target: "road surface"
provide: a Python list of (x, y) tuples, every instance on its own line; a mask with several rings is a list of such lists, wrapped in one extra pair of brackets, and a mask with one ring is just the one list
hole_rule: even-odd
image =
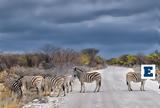
[(160, 96), (158, 88), (158, 83), (153, 81), (146, 81), (145, 90), (144, 92), (140, 91), (140, 83), (135, 84), (131, 84), (133, 85), (132, 87), (134, 91), (130, 92), (127, 89), (125, 78), (125, 74), (130, 71), (134, 71), (131, 69), (127, 68), (110, 66), (110, 67), (107, 68), (99, 71), (102, 75), (102, 84), (101, 91), (98, 93), (93, 93), (94, 87), (95, 89), (95, 84), (86, 84), (86, 93), (79, 93), (80, 87), (78, 80), (75, 82), (74, 86), (74, 90), (73, 92), (68, 94), (64, 99), (62, 105), (61, 103), (60, 108), (160, 108)]

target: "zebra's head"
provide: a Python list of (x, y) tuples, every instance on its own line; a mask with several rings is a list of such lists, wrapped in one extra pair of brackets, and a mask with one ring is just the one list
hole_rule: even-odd
[(76, 67), (74, 67), (74, 71), (73, 74), (74, 72), (74, 77), (78, 77), (79, 75), (83, 73), (84, 72), (80, 69)]

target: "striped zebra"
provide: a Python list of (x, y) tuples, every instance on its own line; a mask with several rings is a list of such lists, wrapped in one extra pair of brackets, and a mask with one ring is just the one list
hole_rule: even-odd
[(80, 93), (82, 92), (82, 88), (84, 93), (85, 91), (85, 83), (84, 85), (85, 81), (87, 83), (93, 83), (91, 82), (96, 81), (96, 87), (94, 91), (95, 92), (99, 92), (101, 85), (101, 77), (100, 73), (97, 72), (87, 73), (80, 69), (76, 67), (74, 69), (74, 77), (78, 77), (79, 80), (81, 84), (81, 88)]
[(126, 82), (128, 87), (128, 91), (132, 91), (131, 84), (131, 82), (135, 82), (136, 83), (141, 82), (141, 85), (140, 90), (143, 91), (144, 91), (144, 86), (146, 79), (141, 79), (141, 73), (135, 72), (128, 72), (126, 75)]
[(156, 79), (154, 79), (158, 82), (159, 86), (158, 88), (160, 89), (160, 74), (156, 74)]
[(28, 94), (28, 93), (31, 88), (35, 88), (38, 96), (39, 94), (41, 97), (44, 87), (44, 78), (41, 76), (24, 76), (21, 81), (22, 81), (22, 91), (24, 95)]
[(52, 90), (53, 93), (55, 93), (55, 90), (59, 90), (58, 91), (57, 97), (60, 96), (61, 91), (63, 90), (64, 94), (64, 97), (66, 95), (65, 90), (65, 82), (64, 84), (65, 80), (64, 77), (60, 76), (56, 76), (52, 77), (48, 76), (45, 76), (45, 85), (44, 83), (45, 87), (44, 86), (45, 95), (48, 91), (50, 95)]
[(21, 87), (22, 85), (21, 78), (22, 80), (23, 76), (20, 76), (19, 78), (15, 80), (15, 78), (7, 78), (5, 81), (5, 86), (9, 88), (11, 94), (12, 96), (14, 92), (17, 96), (17, 100), (18, 98), (19, 102), (22, 97), (23, 96)]
[(67, 90), (67, 93), (72, 92), (73, 88), (74, 77), (71, 75), (64, 75), (62, 76), (64, 79), (64, 83)]
[(159, 90), (160, 88), (160, 70), (156, 70), (155, 80), (152, 81), (157, 81), (159, 85)]

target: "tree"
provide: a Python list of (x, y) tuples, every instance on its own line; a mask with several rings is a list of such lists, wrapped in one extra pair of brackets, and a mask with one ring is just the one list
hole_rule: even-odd
[(97, 64), (101, 64), (104, 65), (104, 59), (100, 56), (96, 56), (96, 62)]
[(95, 63), (96, 56), (99, 52), (99, 50), (94, 48), (86, 48), (88, 49), (84, 49), (80, 52), (83, 52), (81, 53), (89, 56), (89, 61), (90, 61), (89, 65), (91, 66), (95, 66), (96, 64), (95, 65), (96, 61)]
[(89, 60), (89, 56), (86, 54), (81, 54), (81, 64), (84, 65), (89, 65), (90, 61)]
[(156, 64), (154, 65), (158, 66), (159, 69), (160, 65), (160, 53), (156, 52), (149, 54), (147, 57), (148, 62), (152, 64)]
[(136, 55), (136, 64), (142, 65), (140, 64), (146, 64), (147, 63), (146, 56), (143, 54), (140, 53)]
[(55, 46), (51, 44), (47, 44), (43, 46), (40, 50), (42, 53), (50, 55), (51, 54), (60, 49), (60, 48)]
[(136, 56), (132, 55), (127, 55), (127, 64), (130, 66), (134, 65), (136, 62)]
[(52, 56), (58, 51), (62, 49), (51, 44), (47, 44), (45, 45), (40, 49), (41, 53), (45, 55), (45, 61), (46, 63), (50, 63), (52, 58), (50, 57)]

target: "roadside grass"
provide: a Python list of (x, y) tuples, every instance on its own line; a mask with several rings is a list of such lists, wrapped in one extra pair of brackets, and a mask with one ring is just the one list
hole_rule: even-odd
[(20, 106), (17, 102), (15, 98), (13, 97), (11, 92), (9, 92), (11, 91), (4, 87), (4, 86), (1, 82), (0, 84), (0, 108), (20, 108)]

